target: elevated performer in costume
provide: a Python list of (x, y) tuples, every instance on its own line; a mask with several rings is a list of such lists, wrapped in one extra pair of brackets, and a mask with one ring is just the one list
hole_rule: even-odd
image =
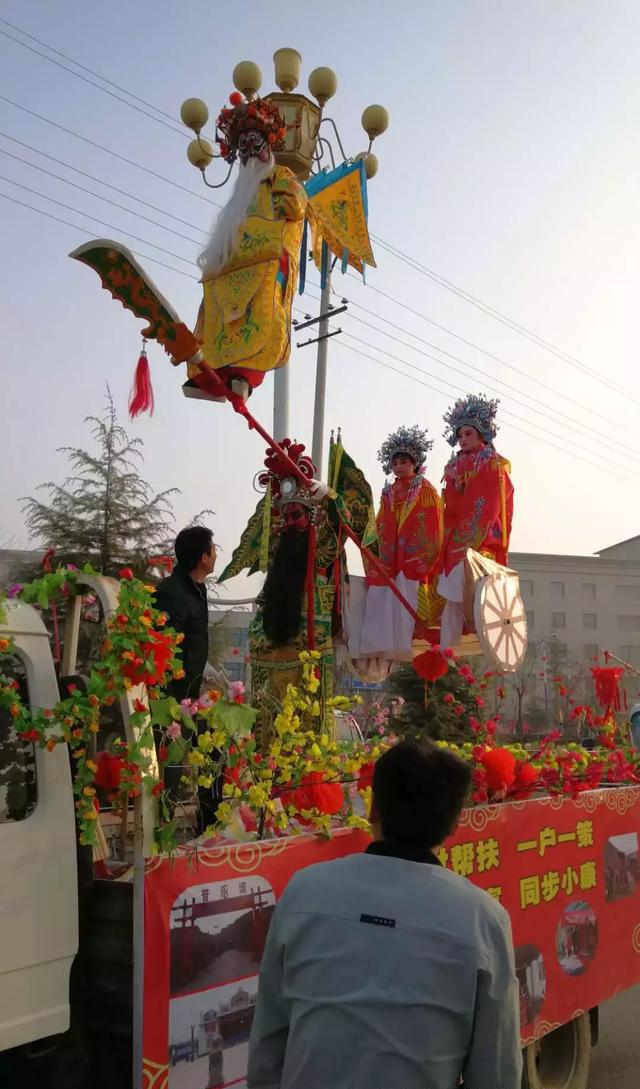
[(334, 659), (333, 644), (342, 627), (341, 591), (346, 575), (343, 527), (345, 523), (365, 545), (375, 542), (371, 491), (360, 470), (344, 450), (340, 441), (331, 445), (329, 472), (330, 488), (314, 479), (315, 470), (310, 459), (304, 455), (304, 446), (285, 440), (281, 445), (307, 479), (306, 485), (295, 479), (276, 453), (270, 452), (265, 461), (267, 471), (260, 476), (259, 483), (266, 491), (219, 581), (223, 582), (246, 570), (250, 574), (264, 570), (266, 578), (249, 631), (253, 697), (260, 707), (263, 730), (267, 731), (288, 684), (300, 685), (302, 677), (301, 651), (318, 651), (319, 697), (325, 728), (332, 728), (332, 715), (325, 703), (332, 692)]
[[(216, 137), (222, 156), (230, 163), (239, 160), (239, 172), (233, 193), (215, 222), (210, 240), (200, 256), (204, 296), (195, 331), (208, 366), (220, 373), (228, 386), (243, 397), (262, 382), (266, 372), (286, 364), (290, 355), (291, 307), (295, 291), (307, 202), (306, 190), (289, 168), (277, 165), (273, 154), (284, 146), (286, 126), (275, 104), (264, 98), (222, 109), (217, 121)], [(194, 380), (199, 371), (197, 362), (188, 364), (189, 379), (195, 396), (203, 396)]]
[[(427, 439), (427, 432), (415, 426), (410, 428), (402, 427), (388, 437), (377, 455), (386, 475), (393, 472), (395, 480), (384, 485), (377, 520), (379, 558), (385, 570), (411, 606), (426, 623), (429, 619), (429, 602), (433, 578), (439, 561), (443, 533), (441, 503), (437, 491), (424, 475), (425, 458), (434, 443)], [(365, 562), (367, 593), (364, 619), (360, 642), (360, 658), (378, 658), (388, 661), (411, 661), (416, 621), (375, 569)]]
[(438, 593), (446, 600), (441, 622), (440, 642), (443, 648), (457, 646), (462, 635), (464, 622), (465, 555), (468, 549), (472, 549), (504, 566), (507, 562), (513, 511), (513, 488), (510, 478), (510, 464), (494, 448), (493, 441), (497, 433), (495, 418), (499, 402), (479, 394), (457, 401), (443, 417), (447, 427), (443, 435), (452, 447), (460, 444), (445, 468), (443, 496), (444, 508), (444, 541)]

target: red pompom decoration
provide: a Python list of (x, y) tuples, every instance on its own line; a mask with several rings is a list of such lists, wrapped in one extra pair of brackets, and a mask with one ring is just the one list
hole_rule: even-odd
[(417, 674), (423, 679), (427, 681), (434, 681), (447, 673), (449, 667), (446, 658), (437, 651), (428, 650), (413, 659), (413, 667)]
[(516, 760), (513, 754), (509, 750), (501, 748), (485, 750), (480, 759), (486, 775), (486, 784), (491, 792), (506, 790), (514, 783)]
[(324, 783), (322, 772), (310, 772), (302, 777), (300, 787), (282, 793), (281, 798), (283, 806), (292, 806), (300, 812), (304, 810), (316, 809), (324, 814), (334, 815), (342, 809), (344, 804), (344, 797), (342, 788), (339, 783)]
[(229, 97), (229, 101), (232, 106), (236, 107), (240, 105), (244, 102), (244, 96), (240, 91), (236, 91), (231, 93)]

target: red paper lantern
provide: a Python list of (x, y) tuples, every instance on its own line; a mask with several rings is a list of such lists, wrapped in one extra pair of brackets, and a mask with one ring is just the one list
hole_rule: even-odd
[(426, 681), (434, 681), (447, 673), (449, 666), (447, 660), (443, 655), (436, 651), (431, 650), (427, 650), (413, 659), (413, 668), (420, 677)]
[(315, 809), (324, 814), (334, 815), (342, 809), (344, 804), (344, 797), (342, 788), (339, 783), (325, 783), (322, 772), (311, 772), (303, 776), (299, 787), (289, 791), (284, 791), (281, 796), (282, 803), (285, 807), (294, 806), (298, 811)]

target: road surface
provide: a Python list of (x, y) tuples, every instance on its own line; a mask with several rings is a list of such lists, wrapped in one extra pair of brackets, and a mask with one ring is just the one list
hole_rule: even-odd
[(600, 1042), (593, 1050), (589, 1085), (589, 1089), (640, 1089), (640, 985), (600, 1006)]

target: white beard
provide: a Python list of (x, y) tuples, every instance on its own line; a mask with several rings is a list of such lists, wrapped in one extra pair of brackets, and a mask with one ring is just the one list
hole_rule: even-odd
[(203, 280), (211, 279), (222, 271), (228, 262), (237, 240), (238, 231), (247, 215), (247, 211), (257, 192), (259, 185), (271, 175), (275, 164), (272, 154), (266, 164), (252, 156), (245, 165), (240, 165), (238, 176), (232, 193), (227, 203), (218, 215), (214, 223), (209, 241), (197, 260)]

